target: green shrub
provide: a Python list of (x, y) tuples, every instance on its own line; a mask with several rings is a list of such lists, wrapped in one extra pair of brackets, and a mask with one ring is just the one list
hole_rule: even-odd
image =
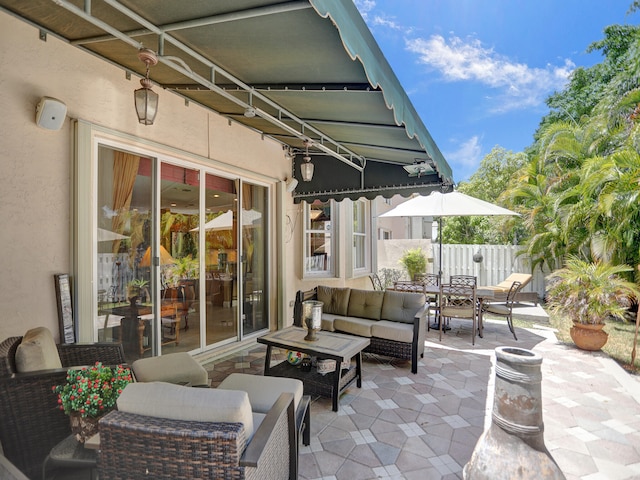
[(413, 280), (416, 274), (421, 273), (426, 273), (427, 258), (421, 247), (417, 247), (417, 248), (406, 250), (399, 262), (404, 266), (407, 271), (410, 280)]

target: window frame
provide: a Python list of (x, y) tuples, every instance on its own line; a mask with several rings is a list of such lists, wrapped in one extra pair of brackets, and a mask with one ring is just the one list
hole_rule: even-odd
[[(352, 276), (362, 276), (371, 272), (372, 258), (372, 249), (371, 245), (372, 239), (371, 230), (371, 202), (366, 199), (362, 198), (351, 202), (351, 232), (350, 244), (352, 245), (351, 254), (351, 264)], [(361, 256), (364, 260), (364, 265), (360, 266), (356, 265), (357, 260), (360, 256), (357, 250), (359, 244), (355, 242), (356, 238), (362, 238), (361, 246), (365, 249)], [(362, 210), (360, 217), (364, 231), (356, 231), (356, 212), (360, 209)]]
[(327, 254), (327, 262), (326, 269), (320, 270), (310, 270), (308, 267), (309, 263), (306, 251), (310, 250), (310, 236), (314, 234), (319, 234), (328, 230), (311, 229), (311, 223), (312, 217), (311, 212), (312, 208), (315, 203), (302, 202), (304, 217), (304, 222), (302, 232), (303, 237), (302, 242), (301, 262), (302, 266), (302, 278), (334, 278), (338, 276), (337, 268), (338, 236), (338, 213), (339, 209), (335, 201), (331, 199), (327, 202), (319, 202), (323, 204), (329, 204), (330, 212), (330, 227), (329, 232), (330, 240), (330, 250)]

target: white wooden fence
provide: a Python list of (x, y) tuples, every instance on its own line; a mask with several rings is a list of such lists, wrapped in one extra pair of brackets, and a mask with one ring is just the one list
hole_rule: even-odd
[[(545, 275), (538, 267), (533, 273), (531, 269), (529, 258), (523, 255), (517, 256), (517, 252), (523, 247), (508, 245), (466, 245), (452, 244), (442, 246), (443, 278), (447, 278), (451, 275), (475, 275), (478, 279), (478, 285), (495, 285), (503, 280), (512, 273), (532, 273), (532, 280), (523, 288), (523, 292), (536, 292), (539, 298), (543, 298), (545, 293)], [(437, 271), (439, 244), (432, 245), (434, 262), (433, 266)], [(474, 262), (474, 256), (478, 252), (483, 257), (481, 262)]]

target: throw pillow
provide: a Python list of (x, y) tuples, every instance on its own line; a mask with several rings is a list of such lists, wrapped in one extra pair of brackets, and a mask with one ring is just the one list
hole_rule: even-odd
[(21, 342), (16, 351), (16, 370), (20, 373), (59, 368), (63, 368), (61, 362), (54, 339), (50, 331), (44, 327), (37, 327), (26, 332)]

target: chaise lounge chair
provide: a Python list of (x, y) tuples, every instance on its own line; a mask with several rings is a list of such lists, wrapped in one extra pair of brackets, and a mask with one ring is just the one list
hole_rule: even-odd
[(494, 299), (491, 301), (500, 302), (506, 302), (510, 290), (514, 282), (518, 282), (521, 284), (516, 297), (513, 301), (517, 302), (521, 300), (534, 302), (537, 305), (538, 300), (536, 292), (522, 292), (522, 289), (532, 280), (532, 275), (523, 273), (512, 273), (504, 280), (496, 285), (492, 286), (482, 287), (494, 290)]

